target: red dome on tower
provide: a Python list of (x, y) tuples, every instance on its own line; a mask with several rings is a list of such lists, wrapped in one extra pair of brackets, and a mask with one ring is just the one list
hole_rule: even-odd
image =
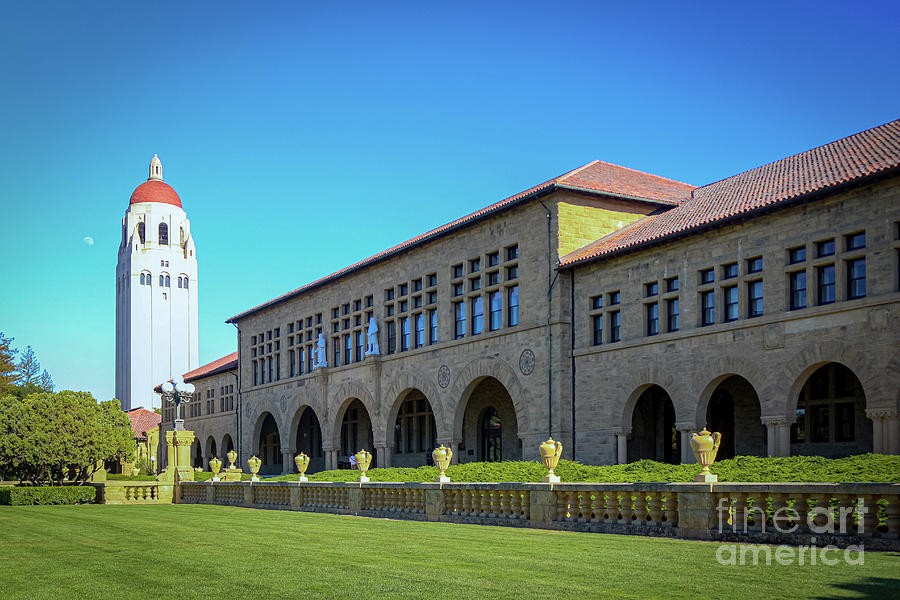
[(154, 156), (150, 163), (148, 181), (137, 187), (132, 194), (130, 200), (130, 205), (145, 202), (155, 202), (169, 204), (181, 208), (182, 206), (180, 199), (176, 192), (170, 186), (164, 182), (162, 172), (162, 165), (157, 155)]
[(143, 202), (156, 202), (174, 205), (180, 208), (182, 207), (181, 201), (174, 189), (164, 182), (156, 180), (149, 180), (136, 188), (132, 194), (130, 200), (130, 205)]

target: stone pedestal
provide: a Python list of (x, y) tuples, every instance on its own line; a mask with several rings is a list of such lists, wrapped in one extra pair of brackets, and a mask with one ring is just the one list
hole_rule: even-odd
[(714, 483), (718, 481), (718, 478), (716, 474), (708, 473), (699, 473), (694, 476), (694, 482), (705, 483)]
[(171, 482), (186, 481), (194, 481), (194, 470), (190, 465), (190, 448), (195, 438), (194, 432), (185, 430), (166, 431), (166, 437), (168, 464), (165, 470), (158, 476), (158, 480)]
[(559, 483), (560, 481), (560, 477), (556, 475), (548, 475), (544, 477), (543, 477), (541, 481), (541, 483)]
[(236, 468), (227, 468), (225, 470), (224, 481), (228, 482), (233, 481), (241, 481), (242, 469)]
[[(712, 493), (712, 485), (698, 484), (676, 484), (672, 486), (678, 494), (678, 531), (679, 537), (702, 539), (711, 539), (713, 533), (718, 526), (716, 504), (716, 495)], [(727, 514), (723, 517), (727, 520)]]

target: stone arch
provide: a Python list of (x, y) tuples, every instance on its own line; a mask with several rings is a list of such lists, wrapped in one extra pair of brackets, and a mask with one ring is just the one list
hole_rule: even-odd
[[(353, 400), (358, 399), (364, 406), (372, 423), (375, 439), (382, 437), (374, 428), (380, 424), (380, 412), (371, 393), (364, 385), (355, 381), (349, 381), (339, 385), (333, 390), (329, 391), (327, 405), (326, 420), (321, 420), (321, 415), (317, 413), (320, 418), (320, 425), (323, 430), (323, 446), (335, 449), (340, 445), (340, 432), (344, 413)], [(326, 426), (328, 416), (331, 416), (330, 426)]]
[(452, 397), (456, 402), (453, 420), (453, 436), (459, 436), (462, 430), (464, 415), (470, 396), (479, 383), (490, 376), (500, 382), (509, 394), (516, 413), (518, 434), (521, 440), (522, 434), (531, 432), (534, 425), (528, 408), (535, 405), (531, 396), (521, 382), (513, 369), (503, 359), (482, 357), (472, 361), (456, 375), (451, 374), (454, 383), (451, 389)]
[(220, 452), (217, 446), (215, 438), (211, 434), (206, 441), (205, 448), (205, 452), (206, 462), (208, 462), (211, 458), (215, 457), (219, 457)]
[(741, 374), (731, 372), (721, 374), (710, 381), (703, 389), (698, 402), (696, 420), (696, 427), (704, 426), (710, 431), (715, 431), (723, 434), (719, 454), (721, 459), (733, 458), (738, 455), (766, 456), (766, 432), (761, 420), (762, 404), (757, 386)]
[(191, 467), (194, 468), (199, 467), (203, 467), (203, 457), (201, 445), (199, 440), (195, 437), (191, 444), (190, 449)]
[[(292, 456), (298, 453), (295, 433), (299, 425), (304, 412), (308, 409), (312, 410), (318, 421), (324, 435), (325, 428), (324, 410), (320, 407), (315, 406), (316, 403), (302, 403), (293, 414), (288, 431), (290, 436), (290, 448)], [(324, 444), (324, 436), (323, 438), (323, 446)]]
[[(303, 403), (294, 413), (289, 430), (289, 446), (292, 459), (302, 451), (310, 457), (310, 461), (307, 472), (312, 473), (325, 469), (324, 433), (326, 426), (324, 421), (320, 416), (323, 411), (312, 404)], [(312, 430), (306, 432), (309, 436), (303, 444), (300, 443), (300, 433), (301, 425), (307, 425), (318, 424), (318, 433)], [(303, 419), (308, 410), (315, 422), (304, 424)], [(293, 462), (290, 468), (291, 472), (296, 471)]]
[[(641, 384), (631, 395), (625, 405), (631, 407), (630, 411), (623, 416), (624, 430), (631, 433), (627, 443), (627, 459), (630, 463), (635, 460), (647, 459), (677, 464), (683, 455), (683, 441), (678, 431), (685, 425), (679, 425), (675, 404), (669, 391), (657, 383)], [(670, 445), (673, 436), (676, 446), (674, 450)]]
[(387, 408), (384, 412), (384, 422), (379, 424), (379, 428), (383, 431), (385, 436), (384, 440), (386, 444), (391, 445), (392, 441), (389, 436), (403, 400), (412, 390), (419, 390), (427, 399), (435, 418), (439, 438), (449, 438), (452, 434), (447, 425), (447, 418), (440, 395), (432, 383), (417, 373), (403, 372), (392, 378), (390, 387), (382, 394), (382, 404)]
[(704, 385), (702, 380), (695, 383), (694, 389), (702, 390), (699, 395), (696, 407), (695, 422), (699, 424), (705, 424), (708, 404), (713, 394), (720, 384), (731, 376), (739, 376), (748, 382), (756, 392), (761, 404), (762, 404), (760, 393), (768, 384), (768, 380), (756, 364), (748, 360), (730, 356), (724, 356), (705, 364), (702, 372), (698, 372), (698, 376), (709, 372), (721, 374)]
[(882, 386), (882, 379), (897, 380), (897, 372), (887, 371), (888, 365), (881, 368), (876, 364), (872, 364), (871, 356), (832, 342), (809, 345), (786, 363), (779, 377), (770, 385), (771, 392), (767, 394), (774, 406), (770, 406), (767, 413), (779, 416), (783, 415), (793, 419), (800, 392), (811, 375), (821, 367), (829, 363), (838, 363), (850, 369), (858, 379), (863, 389), (867, 404), (874, 398), (878, 398), (878, 391)]
[(675, 412), (677, 422), (690, 422), (697, 412), (694, 403), (689, 400), (694, 395), (683, 384), (679, 384), (668, 372), (654, 367), (649, 367), (635, 371), (623, 388), (632, 390), (626, 399), (619, 416), (621, 427), (627, 429), (631, 428), (634, 409), (637, 403), (645, 391), (655, 385), (660, 387), (670, 396)]
[[(259, 414), (254, 425), (250, 449), (250, 454), (259, 457), (262, 461), (262, 465), (260, 471), (261, 474), (273, 474), (280, 473), (283, 467), (281, 463), (282, 459), (281, 451), (280, 447), (284, 439), (283, 425), (279, 423), (275, 413), (265, 410)], [(273, 448), (263, 441), (264, 427), (270, 417), (274, 425), (274, 432), (278, 437), (278, 448)], [(267, 452), (265, 456), (260, 456), (260, 449), (265, 444)]]
[(221, 459), (227, 466), (227, 454), (229, 450), (234, 449), (236, 450), (232, 437), (230, 433), (225, 433), (221, 441), (221, 447), (220, 445), (222, 455)]

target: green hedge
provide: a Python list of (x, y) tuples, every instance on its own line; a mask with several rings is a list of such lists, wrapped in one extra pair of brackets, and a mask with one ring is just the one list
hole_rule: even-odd
[(92, 486), (42, 486), (38, 487), (12, 487), (0, 489), (0, 504), (9, 505), (69, 505), (94, 503), (96, 499), (96, 489)]
[(107, 480), (116, 481), (155, 481), (157, 476), (141, 474), (137, 475), (115, 474), (107, 474)]
[[(893, 483), (900, 482), (900, 456), (867, 454), (838, 459), (799, 456), (779, 458), (743, 456), (714, 463), (711, 471), (718, 475), (720, 482), (880, 482)], [(571, 461), (562, 460), (555, 471), (563, 482), (631, 483), (642, 482), (689, 482), (701, 470), (697, 464), (675, 465), (645, 460), (623, 465), (603, 466), (590, 466)], [(506, 461), (499, 463), (470, 463), (451, 466), (446, 472), (453, 482), (539, 482), (546, 471), (540, 462)], [(395, 482), (432, 481), (437, 474), (437, 468), (424, 466), (417, 468), (402, 468), (372, 469), (367, 473), (372, 481)], [(344, 469), (319, 472), (309, 476), (311, 481), (356, 481), (359, 471)], [(265, 479), (271, 481), (283, 480), (296, 481), (297, 474)]]

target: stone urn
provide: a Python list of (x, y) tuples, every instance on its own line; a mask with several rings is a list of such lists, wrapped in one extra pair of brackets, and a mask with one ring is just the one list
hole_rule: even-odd
[(209, 464), (211, 471), (213, 474), (211, 481), (220, 481), (220, 478), (218, 476), (222, 466), (222, 462), (216, 457), (209, 460)]
[(561, 480), (554, 472), (562, 453), (562, 445), (559, 441), (554, 441), (552, 437), (540, 445), (539, 449), (544, 466), (548, 469), (548, 473), (542, 480), (543, 483), (557, 483)]
[(238, 456), (234, 450), (230, 450), (226, 455), (231, 465), (227, 468), (233, 469), (237, 468), (235, 464)]
[(717, 475), (710, 473), (710, 467), (715, 460), (721, 441), (721, 436), (720, 432), (712, 433), (705, 428), (698, 433), (692, 433), (690, 440), (691, 449), (697, 461), (702, 467), (701, 472), (694, 477), (694, 482), (715, 482), (718, 480)]
[(299, 477), (298, 482), (304, 482), (309, 481), (305, 474), (306, 471), (310, 462), (310, 457), (304, 453), (300, 452), (294, 459), (296, 465), (299, 473)]
[(439, 469), (439, 474), (434, 481), (442, 483), (451, 481), (445, 474), (446, 469), (449, 467), (453, 454), (451, 449), (443, 445), (433, 450), (432, 456), (435, 466)]
[(372, 458), (372, 454), (365, 450), (361, 450), (354, 455), (357, 467), (361, 474), (358, 479), (359, 483), (369, 482), (370, 480), (366, 475), (366, 473), (370, 467)]
[(247, 461), (251, 472), (251, 482), (259, 482), (258, 472), (259, 472), (262, 462), (257, 456), (253, 456)]

